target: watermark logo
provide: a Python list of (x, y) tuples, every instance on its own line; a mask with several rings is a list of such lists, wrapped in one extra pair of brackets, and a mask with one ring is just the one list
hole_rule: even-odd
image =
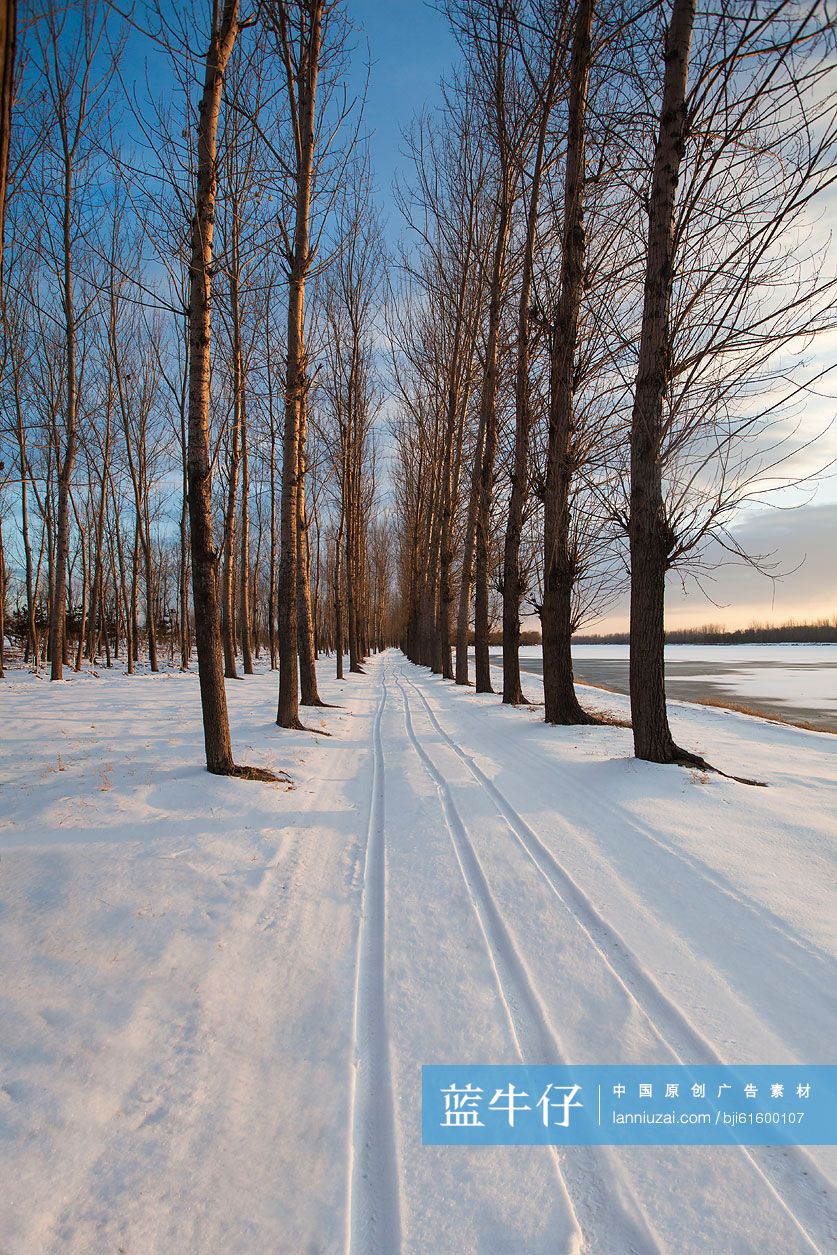
[(608, 1145), (837, 1144), (837, 1065), (734, 1065), (584, 1065), (574, 1066), (428, 1065), (422, 1068), (422, 1139), (428, 1145), (548, 1144), (563, 1145)]

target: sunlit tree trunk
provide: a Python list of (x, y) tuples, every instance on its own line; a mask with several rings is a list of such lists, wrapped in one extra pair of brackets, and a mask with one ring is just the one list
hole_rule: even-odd
[(575, 16), (570, 72), (567, 142), (565, 162), (560, 289), (550, 332), (550, 382), (546, 472), (544, 490), (544, 549), (543, 600), (541, 610), (545, 719), (547, 723), (568, 724), (590, 722), (576, 698), (571, 655), (572, 601), (575, 573), (570, 545), (570, 497), (573, 472), (574, 377), (586, 257), (584, 218), (585, 134), (594, 0), (579, 0)]
[(288, 97), (293, 107), (296, 157), (293, 240), (288, 265), (287, 358), (281, 506), (281, 543), (278, 582), (278, 615), (280, 672), (277, 723), (286, 728), (300, 728), (299, 709), (298, 625), (299, 499), (301, 407), (305, 402), (308, 385), (305, 334), (305, 286), (310, 264), (310, 213), (316, 137), (316, 95), (322, 34), (323, 0), (310, 0), (300, 6), (299, 62), (295, 72), (286, 3), (277, 3), (276, 19), (280, 45), (286, 65)]
[(479, 470), (475, 541), (475, 604), (474, 608), (475, 686), (477, 692), (493, 692), (489, 658), (489, 584), (491, 511), (498, 432), (497, 399), (498, 383), (500, 322), (506, 283), (506, 257), (511, 217), (511, 194), (510, 177), (505, 171), (499, 192), (500, 204), (489, 294), (488, 326), (481, 400), (481, 424), (483, 431), (482, 455)]
[(476, 446), (474, 451), (466, 522), (458, 607), (456, 645), (455, 682), (460, 685), (469, 685), (468, 646), (476, 539), (477, 515), (484, 436), (484, 423), (481, 414), (479, 423)]
[(78, 392), (76, 322), (74, 291), (73, 217), (74, 185), (74, 155), (66, 125), (61, 125), (64, 168), (62, 209), (63, 245), (63, 274), (62, 295), (66, 360), (65, 441), (63, 449), (55, 449), (59, 460), (56, 540), (50, 630), (51, 681), (62, 680), (66, 645), (65, 632), (67, 592), (67, 566), (69, 558), (70, 528), (70, 489), (76, 450)]
[(237, 209), (233, 206), (232, 251), (230, 282), (230, 313), (232, 328), (233, 388), (233, 418), (229, 439), (227, 496), (224, 526), (221, 621), (225, 676), (229, 678), (237, 678), (236, 659), (235, 610), (235, 567), (237, 499), (241, 450), (242, 414), (244, 399), (244, 390), (238, 286)]
[(659, 132), (655, 151), (649, 207), (648, 245), (641, 335), (631, 430), (631, 476), (629, 530), (631, 570), (630, 639), (630, 689), (635, 756), (660, 763), (684, 760), (687, 756), (674, 743), (667, 720), (664, 667), (664, 610), (665, 580), (673, 539), (665, 511), (662, 487), (661, 447), (665, 395), (669, 380), (671, 354), (669, 316), (673, 279), (676, 192), (687, 131), (686, 95), (690, 46), (695, 13), (695, 0), (675, 0), (666, 41), (664, 83)]
[(240, 553), (240, 611), (239, 616), (242, 646), (243, 669), (246, 675), (252, 675), (254, 671), (252, 645), (254, 631), (251, 619), (250, 594), (250, 536), (249, 496), (250, 490), (248, 436), (246, 397), (242, 388), (241, 429), (241, 522)]
[(188, 484), (195, 624), (207, 769), (214, 774), (231, 774), (234, 770), (223, 671), (218, 597), (217, 558), (212, 534), (211, 467), (209, 451), (209, 413), (211, 326), (210, 299), (217, 175), (217, 133), (224, 74), (239, 29), (238, 0), (225, 0), (220, 22), (213, 29), (206, 58), (203, 94), (200, 102), (197, 141), (197, 190), (191, 236), (189, 311), (189, 409)]
[(541, 112), (528, 208), (519, 295), (515, 384), (515, 433), (512, 478), (504, 546), (503, 591), (503, 703), (520, 704), (525, 700), (522, 692), (519, 661), (520, 613), (524, 587), (520, 566), (520, 553), (525, 507), (529, 491), (529, 452), (531, 419), (529, 394), (530, 316), (538, 212), (547, 133), (554, 90), (556, 63), (553, 53), (552, 70), (540, 104)]
[(306, 463), (307, 403), (304, 397), (300, 406), (298, 500), (297, 508), (298, 530), (297, 594), (298, 604), (298, 650), (300, 670), (300, 703), (307, 706), (324, 706), (318, 694), (316, 667), (314, 626), (311, 601), (310, 578), (310, 556), (305, 487)]
[(6, 195), (9, 167), (10, 135), (14, 85), (16, 34), (16, 0), (0, 0), (0, 276), (2, 274)]

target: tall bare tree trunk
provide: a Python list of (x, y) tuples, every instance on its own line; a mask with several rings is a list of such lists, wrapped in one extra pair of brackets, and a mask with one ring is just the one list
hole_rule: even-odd
[(456, 644), (455, 682), (460, 685), (469, 685), (468, 648), (468, 635), (470, 618), (471, 596), (474, 572), (474, 557), (476, 542), (476, 526), (484, 436), (484, 421), (481, 413), (473, 462), (466, 522), (458, 608)]
[(498, 434), (497, 396), (498, 392), (500, 327), (507, 284), (507, 258), (515, 193), (523, 149), (525, 128), (509, 127), (509, 111), (513, 109), (514, 92), (509, 90), (508, 59), (510, 48), (508, 22), (514, 19), (512, 11), (500, 1), (486, 7), (491, 29), (485, 58), (485, 71), (490, 64), (494, 138), (497, 151), (498, 173), (496, 230), (488, 291), (488, 319), (480, 407), (480, 426), (482, 430), (482, 452), (479, 473), (475, 538), (475, 591), (474, 608), (475, 686), (477, 692), (493, 692), (489, 655), (489, 599), (491, 532), (491, 515)]
[(101, 608), (103, 601), (104, 571), (104, 531), (106, 496), (107, 472), (110, 450), (110, 403), (106, 412), (106, 431), (101, 451), (104, 461), (101, 477), (99, 503), (96, 517), (95, 538), (95, 566), (88, 633), (87, 656), (92, 663), (97, 660), (101, 630)]
[(74, 297), (73, 246), (73, 164), (74, 154), (66, 127), (62, 127), (64, 178), (62, 206), (63, 250), (63, 304), (65, 323), (66, 365), (65, 442), (63, 454), (56, 445), (56, 455), (59, 459), (57, 528), (50, 630), (51, 681), (63, 679), (63, 667), (66, 650), (65, 630), (70, 530), (70, 490), (77, 437), (78, 384), (76, 354), (76, 318)]
[(137, 514), (135, 521), (131, 571), (131, 601), (130, 605), (131, 617), (131, 636), (133, 647), (133, 659), (135, 663), (139, 661), (139, 566), (140, 530), (139, 515)]
[(690, 45), (695, 13), (695, 0), (674, 0), (665, 53), (665, 70), (659, 132), (655, 151), (649, 209), (648, 247), (642, 325), (631, 431), (631, 476), (629, 529), (631, 572), (630, 641), (630, 690), (635, 754), (639, 758), (662, 763), (689, 760), (673, 741), (667, 719), (664, 667), (664, 611), (665, 579), (673, 536), (666, 516), (662, 488), (661, 455), (665, 394), (669, 381), (671, 353), (669, 315), (673, 278), (676, 192), (687, 132), (686, 98)]
[(355, 564), (353, 507), (350, 500), (350, 504), (347, 512), (346, 569), (347, 629), (350, 673), (361, 673), (358, 633), (357, 598), (356, 568)]
[(277, 725), (289, 728), (299, 728), (298, 615), (297, 611), (299, 491), (301, 408), (305, 402), (308, 385), (305, 337), (305, 286), (310, 263), (310, 212), (316, 136), (316, 94), (322, 34), (323, 0), (312, 0), (303, 10), (299, 65), (294, 73), (285, 4), (278, 4), (277, 20), (280, 39), (286, 63), (288, 93), (293, 105), (297, 165), (295, 171), (296, 187), (293, 243), (289, 264), (289, 283), (287, 329), (287, 359), (281, 507), (281, 545), (278, 584), (278, 614), (280, 671)]
[(189, 533), (188, 520), (189, 516), (188, 495), (188, 396), (189, 364), (188, 355), (189, 331), (188, 322), (185, 328), (185, 361), (179, 396), (180, 439), (181, 461), (181, 501), (179, 523), (179, 581), (178, 586), (180, 651), (181, 659), (180, 668), (183, 672), (189, 669), (191, 656), (189, 613)]
[(248, 602), (251, 608), (250, 639), (256, 662), (261, 657), (262, 635), (260, 626), (259, 582), (263, 537), (263, 524), (262, 503), (259, 497), (257, 509), (257, 519), (258, 523), (256, 553), (252, 565), (252, 574), (248, 597)]
[[(430, 500), (429, 537), (427, 571), (427, 593), (424, 603), (426, 608), (425, 621), (427, 627), (426, 662), (433, 672), (442, 675), (441, 638), (441, 626), (439, 620), (441, 597), (440, 579), (441, 575), (441, 533), (445, 470), (444, 437), (441, 450), (437, 449), (437, 453), (441, 453), (442, 461), (438, 474), (434, 475), (434, 484)], [(437, 420), (437, 437), (439, 425)]]
[(5, 647), (5, 610), (7, 583), (5, 556), (2, 529), (2, 519), (0, 519), (0, 678), (4, 677)]
[(499, 335), (506, 274), (506, 257), (511, 215), (511, 192), (509, 171), (505, 169), (500, 195), (500, 209), (494, 253), (489, 298), (488, 329), (481, 398), (481, 425), (483, 433), (476, 516), (475, 551), (475, 684), (477, 692), (493, 693), (489, 657), (489, 580), (491, 508), (498, 432), (497, 401), (499, 357)]
[(298, 601), (298, 651), (300, 670), (300, 703), (307, 706), (325, 706), (318, 694), (315, 651), (315, 639), (310, 590), (310, 560), (308, 524), (305, 495), (307, 417), (307, 400), (303, 397), (300, 408), (298, 499), (297, 509), (298, 525), (297, 597)]
[(148, 513), (147, 486), (144, 503), (143, 534), (143, 547), (146, 600), (146, 620), (149, 650), (149, 664), (152, 672), (158, 672), (158, 664), (156, 630), (156, 593), (154, 576), (153, 555), (150, 532), (150, 521)]
[(550, 396), (544, 504), (544, 587), (541, 611), (545, 721), (556, 725), (591, 722), (576, 698), (571, 654), (572, 601), (575, 573), (570, 544), (570, 494), (573, 472), (574, 373), (586, 258), (584, 219), (585, 136), (594, 0), (580, 0), (576, 8), (570, 69), (570, 84), (562, 236), (562, 263), (559, 293), (550, 336)]
[(9, 162), (11, 118), (14, 88), (16, 33), (16, 0), (0, 0), (0, 276), (2, 272), (6, 196)]
[[(26, 426), (20, 376), (20, 363), (17, 355), (12, 353), (10, 359), (15, 411), (15, 435), (18, 446), (20, 477), (20, 517), (25, 566), (25, 580), (27, 604), (27, 637), (24, 660), (28, 661), (31, 653), (32, 664), (36, 674), (39, 668), (39, 644), (36, 619), (36, 605), (37, 595), (34, 576), (34, 564), (30, 537), (28, 496), (30, 473), (26, 442)], [(3, 325), (7, 340), (11, 346), (11, 329), (3, 293)]]
[(189, 637), (189, 571), (188, 494), (184, 473), (184, 479), (179, 528), (180, 557), (179, 566), (179, 628), (181, 661), (180, 668), (183, 672), (188, 670), (190, 665), (191, 645)]
[(334, 602), (335, 626), (336, 679), (344, 679), (343, 641), (344, 635), (342, 594), (341, 581), (341, 562), (345, 522), (345, 495), (341, 503), (340, 522), (335, 544), (334, 565)]
[[(116, 555), (119, 567), (119, 591), (121, 595), (122, 609), (125, 625), (126, 647), (126, 665), (128, 674), (134, 674), (134, 652), (132, 632), (133, 628), (124, 548), (119, 520), (119, 507), (113, 477), (109, 473), (109, 478), (114, 514), (114, 527), (116, 546)], [(114, 571), (114, 582), (116, 586), (116, 575)], [(117, 657), (118, 655), (118, 639), (117, 641)]]
[(268, 609), (268, 633), (271, 670), (275, 670), (277, 665), (276, 612), (276, 547), (277, 535), (275, 470), (276, 454), (276, 433), (274, 421), (272, 387), (269, 382), (270, 399), (270, 527)]
[(453, 591), (451, 575), (453, 560), (453, 524), (454, 502), (453, 465), (453, 444), (456, 432), (458, 400), (454, 374), (458, 367), (458, 350), (451, 367), (452, 375), (448, 392), (444, 455), (442, 471), (441, 502), (439, 525), (439, 585), (438, 592), (436, 657), (433, 667), (446, 679), (454, 679), (451, 653), (451, 617), (453, 598)]
[(240, 612), (239, 616), (242, 646), (243, 668), (246, 675), (252, 675), (254, 671), (252, 647), (253, 629), (251, 620), (250, 601), (250, 562), (249, 531), (250, 527), (249, 506), (250, 485), (246, 399), (244, 388), (242, 388), (241, 421), (241, 472), (242, 476), (241, 493), (240, 580)]
[(89, 568), (86, 541), (87, 532), (80, 518), (73, 495), (71, 493), (71, 502), (78, 532), (80, 537), (79, 548), (82, 564), (82, 592), (81, 611), (79, 621), (79, 629), (74, 668), (76, 672), (81, 672), (86, 621), (88, 610), (88, 594)]
[[(233, 347), (234, 367), (234, 393), (233, 420), (228, 463), (228, 487), (225, 517), (223, 550), (221, 623), (225, 677), (237, 679), (234, 601), (235, 597), (235, 557), (237, 496), (240, 459), (241, 413), (242, 393), (240, 363), (240, 343)], [(235, 286), (231, 279), (231, 289)]]
[(520, 611), (524, 588), (520, 564), (520, 550), (526, 501), (528, 496), (530, 427), (529, 372), (530, 358), (529, 325), (538, 211), (547, 132), (554, 92), (554, 67), (541, 106), (541, 113), (528, 209), (519, 300), (515, 384), (515, 438), (512, 480), (504, 547), (503, 600), (503, 703), (520, 704), (525, 701), (522, 691), (519, 660), (520, 628)]
[(196, 636), (207, 769), (214, 774), (232, 774), (234, 770), (223, 671), (217, 583), (217, 559), (213, 540), (211, 509), (211, 467), (209, 451), (209, 406), (211, 329), (210, 296), (217, 175), (217, 133), (224, 72), (239, 30), (238, 0), (225, 0), (220, 23), (214, 22), (206, 60), (203, 94), (200, 102), (197, 144), (197, 190), (191, 237), (189, 320), (189, 404), (188, 487)]

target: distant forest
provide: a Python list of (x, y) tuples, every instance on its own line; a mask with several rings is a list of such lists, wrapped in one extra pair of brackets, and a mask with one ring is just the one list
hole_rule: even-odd
[[(729, 631), (721, 624), (709, 624), (665, 632), (666, 644), (696, 644), (723, 645), (749, 643), (837, 643), (837, 615), (810, 623), (801, 623), (791, 620), (779, 625), (754, 623), (745, 628)], [(603, 634), (573, 635), (573, 644), (587, 645), (630, 644), (628, 631)], [(541, 635), (538, 630), (525, 630), (520, 633), (520, 645), (541, 645)], [(495, 630), (490, 633), (489, 642), (491, 646), (501, 647), (503, 643), (502, 630)], [(469, 632), (469, 644), (474, 645), (474, 633)]]
[[(666, 631), (665, 638), (667, 644), (698, 644), (721, 645), (752, 643), (759, 644), (782, 643), (837, 643), (837, 615), (810, 623), (800, 623), (792, 620), (780, 625), (754, 623), (745, 628), (729, 631), (721, 624), (705, 624), (697, 627)], [(574, 637), (574, 644), (629, 644), (629, 633), (589, 634)]]

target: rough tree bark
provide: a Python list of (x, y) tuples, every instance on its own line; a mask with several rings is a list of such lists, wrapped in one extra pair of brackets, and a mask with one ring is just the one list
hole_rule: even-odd
[(0, 276), (2, 272), (6, 194), (9, 164), (9, 155), (11, 120), (14, 86), (15, 51), (16, 41), (16, 0), (0, 0)]
[(545, 721), (554, 724), (590, 723), (575, 694), (571, 653), (572, 599), (575, 574), (570, 542), (570, 494), (573, 472), (574, 373), (586, 258), (584, 218), (585, 135), (594, 0), (579, 0), (575, 15), (571, 61), (562, 235), (562, 263), (559, 293), (551, 330), (549, 427), (544, 495), (544, 546), (543, 603), (541, 609)]
[(310, 217), (315, 141), (316, 93), (322, 36), (323, 0), (309, 0), (300, 9), (302, 30), (299, 41), (299, 64), (294, 70), (286, 3), (277, 3), (275, 17), (285, 66), (296, 150), (294, 228), (289, 265), (289, 283), (287, 325), (287, 360), (281, 504), (281, 545), (277, 591), (280, 671), (277, 725), (288, 728), (299, 728), (299, 695), (297, 586), (298, 572), (299, 451), (301, 412), (308, 386), (305, 335), (305, 286), (310, 263)]
[(526, 700), (522, 692), (519, 661), (520, 613), (524, 584), (520, 567), (520, 550), (529, 481), (529, 451), (531, 418), (529, 396), (529, 363), (530, 353), (529, 326), (538, 212), (548, 124), (550, 119), (555, 86), (556, 57), (554, 50), (550, 73), (540, 106), (541, 110), (527, 217), (526, 235), (523, 254), (518, 316), (515, 386), (515, 437), (512, 479), (504, 546), (503, 595), (503, 703), (520, 704)]
[(489, 657), (489, 577), (491, 509), (497, 441), (497, 404), (500, 322), (506, 283), (506, 257), (511, 218), (512, 190), (508, 159), (504, 158), (500, 192), (500, 204), (490, 286), (487, 339), (480, 408), (480, 424), (483, 436), (478, 485), (475, 540), (475, 687), (478, 693), (493, 693)]
[(665, 579), (673, 538), (665, 510), (662, 486), (661, 457), (665, 394), (669, 381), (670, 359), (669, 313), (673, 280), (676, 193), (687, 133), (686, 99), (690, 46), (695, 14), (695, 0), (674, 0), (665, 51), (665, 68), (659, 132), (655, 150), (649, 208), (648, 244), (641, 335), (630, 440), (631, 466), (629, 533), (631, 572), (630, 641), (630, 691), (635, 754), (639, 758), (662, 763), (697, 761), (675, 745), (667, 719), (664, 668), (664, 609)]
[[(179, 549), (180, 553), (179, 570), (179, 627), (181, 662), (180, 668), (183, 672), (189, 669), (191, 657), (191, 643), (189, 635), (189, 566), (190, 550), (188, 520), (189, 515), (188, 494), (188, 477), (187, 388), (182, 393), (180, 418), (181, 426), (182, 465), (181, 470), (182, 483), (179, 525)], [(188, 388), (188, 358), (186, 367)]]
[(189, 315), (189, 405), (188, 486), (195, 627), (207, 768), (213, 774), (233, 774), (235, 770), (232, 754), (224, 681), (219, 614), (217, 558), (213, 541), (211, 507), (211, 467), (209, 451), (209, 407), (211, 327), (210, 298), (217, 174), (217, 133), (224, 72), (240, 28), (238, 0), (225, 0), (219, 24), (214, 24), (206, 57), (204, 84), (200, 105), (197, 141), (197, 183), (195, 209), (191, 232)]
[(453, 561), (453, 524), (454, 502), (453, 465), (453, 446), (457, 425), (458, 398), (455, 382), (455, 373), (458, 363), (458, 341), (451, 368), (451, 379), (448, 391), (444, 456), (442, 471), (442, 490), (439, 553), (439, 577), (436, 654), (433, 667), (446, 679), (454, 679), (451, 651), (451, 611), (453, 600), (453, 592), (451, 576)]
[[(445, 679), (455, 679), (451, 655), (451, 623), (454, 595), (452, 575), (454, 556), (454, 521), (460, 462), (457, 457), (461, 450), (469, 390), (465, 379), (465, 362), (469, 349), (468, 341), (470, 333), (465, 324), (465, 309), (468, 290), (470, 254), (473, 241), (473, 214), (469, 220), (466, 257), (462, 264), (455, 310), (455, 326), (447, 387), (440, 529), (439, 580), (437, 623), (437, 668)], [(467, 621), (466, 617), (464, 664), (467, 683)], [(470, 602), (470, 575), (468, 581), (468, 610)]]
[(342, 680), (344, 676), (344, 664), (343, 653), (344, 633), (342, 607), (341, 572), (341, 554), (343, 543), (345, 520), (345, 506), (341, 504), (341, 508), (339, 528), (336, 538), (334, 556), (334, 603), (335, 627), (336, 678)]
[(63, 273), (62, 296), (66, 353), (65, 445), (62, 454), (56, 447), (56, 454), (59, 459), (57, 525), (49, 640), (52, 681), (62, 681), (66, 647), (65, 631), (70, 530), (70, 490), (77, 439), (78, 382), (76, 352), (76, 316), (74, 296), (73, 216), (75, 151), (69, 136), (63, 112), (61, 130), (63, 169), (62, 221), (63, 239)]
[(500, 325), (507, 284), (507, 255), (511, 231), (513, 203), (518, 176), (516, 164), (521, 158), (522, 134), (510, 135), (508, 115), (514, 96), (507, 84), (507, 45), (506, 24), (511, 16), (504, 3), (492, 7), (490, 20), (494, 29), (491, 36), (493, 120), (498, 159), (497, 220), (488, 296), (487, 333), (480, 405), (480, 426), (482, 430), (482, 454), (480, 463), (475, 536), (475, 595), (474, 604), (475, 686), (477, 692), (493, 692), (489, 656), (489, 586), (491, 512), (498, 433), (497, 397), (498, 389)]
[(252, 640), (254, 635), (251, 619), (250, 596), (250, 525), (249, 502), (250, 485), (247, 412), (245, 392), (242, 388), (241, 417), (241, 491), (240, 582), (240, 615), (243, 668), (245, 675), (254, 675)]
[(315, 639), (310, 590), (308, 523), (305, 496), (307, 413), (307, 403), (304, 397), (300, 409), (298, 494), (297, 509), (297, 540), (298, 546), (297, 579), (298, 651), (300, 671), (300, 703), (307, 706), (325, 706), (319, 696), (317, 685)]
[(232, 332), (233, 415), (228, 460), (228, 490), (225, 517), (223, 554), (221, 623), (225, 678), (237, 679), (235, 627), (235, 558), (237, 499), (241, 450), (242, 416), (244, 400), (244, 388), (240, 309), (238, 282), (240, 266), (238, 252), (238, 207), (234, 203), (232, 211), (233, 222), (232, 229), (231, 265), (229, 281), (230, 316)]
[(459, 685), (469, 685), (468, 660), (468, 634), (474, 567), (474, 556), (476, 541), (476, 522), (484, 432), (484, 425), (481, 414), (479, 423), (472, 470), (465, 530), (464, 548), (460, 584), (457, 622), (455, 668), (455, 682)]

